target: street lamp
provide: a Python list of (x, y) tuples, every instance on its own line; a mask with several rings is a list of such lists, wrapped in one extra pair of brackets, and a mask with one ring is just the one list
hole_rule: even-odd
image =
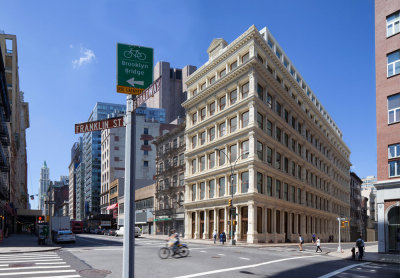
[(233, 165), (232, 164), (231, 158), (227, 156), (227, 155), (224, 151), (219, 149), (216, 147), (213, 149), (221, 153), (222, 152), (228, 160), (230, 165), (231, 173), (231, 200), (229, 203), (231, 219), (230, 225), (231, 227), (230, 232), (231, 230), (231, 245), (235, 245), (234, 237), (233, 224), (233, 218), (234, 214), (233, 211), (237, 212), (235, 211), (237, 210), (233, 208), (233, 200), (234, 194), (233, 190), (234, 170), (236, 166), (237, 161), (244, 155), (250, 154), (249, 153), (249, 151), (244, 152), (236, 158), (236, 159)]

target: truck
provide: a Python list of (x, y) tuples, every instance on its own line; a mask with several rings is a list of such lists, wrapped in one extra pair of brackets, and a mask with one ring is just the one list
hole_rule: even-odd
[(55, 238), (55, 235), (57, 235), (58, 231), (65, 230), (70, 230), (70, 220), (69, 216), (52, 216), (50, 219), (50, 223), (52, 238), (54, 242)]

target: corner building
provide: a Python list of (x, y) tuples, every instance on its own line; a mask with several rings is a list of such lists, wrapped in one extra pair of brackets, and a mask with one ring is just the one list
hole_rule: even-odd
[[(209, 60), (189, 77), (186, 83), (188, 87), (188, 99), (182, 104), (186, 111), (185, 192), (185, 238), (207, 239), (212, 237), (213, 231), (230, 233), (230, 215), (228, 204), (233, 189), (233, 206), (236, 210), (235, 239), (249, 243), (297, 241), (300, 233), (308, 242), (314, 233), (326, 242), (331, 234), (336, 241), (338, 237), (338, 216), (349, 218), (350, 214), (349, 195), (350, 173), (349, 150), (342, 139), (342, 133), (270, 33), (266, 27), (259, 31), (252, 26), (229, 45), (222, 39), (215, 39), (208, 48)], [(342, 229), (343, 240), (349, 240), (349, 229)]]

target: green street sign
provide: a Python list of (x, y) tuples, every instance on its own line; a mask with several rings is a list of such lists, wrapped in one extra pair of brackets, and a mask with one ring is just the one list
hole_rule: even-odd
[(117, 43), (117, 92), (121, 93), (138, 95), (143, 92), (146, 88), (152, 84), (153, 80), (153, 48), (144, 47), (140, 46)]

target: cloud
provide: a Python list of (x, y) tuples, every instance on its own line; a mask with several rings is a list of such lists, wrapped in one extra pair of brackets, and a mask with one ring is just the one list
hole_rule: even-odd
[(71, 44), (69, 46), (69, 48), (73, 49), (71, 48), (75, 47)]
[(78, 68), (85, 64), (88, 64), (95, 60), (95, 54), (92, 50), (85, 48), (81, 47), (80, 51), (81, 55), (82, 56), (78, 59), (72, 61), (73, 68)]

